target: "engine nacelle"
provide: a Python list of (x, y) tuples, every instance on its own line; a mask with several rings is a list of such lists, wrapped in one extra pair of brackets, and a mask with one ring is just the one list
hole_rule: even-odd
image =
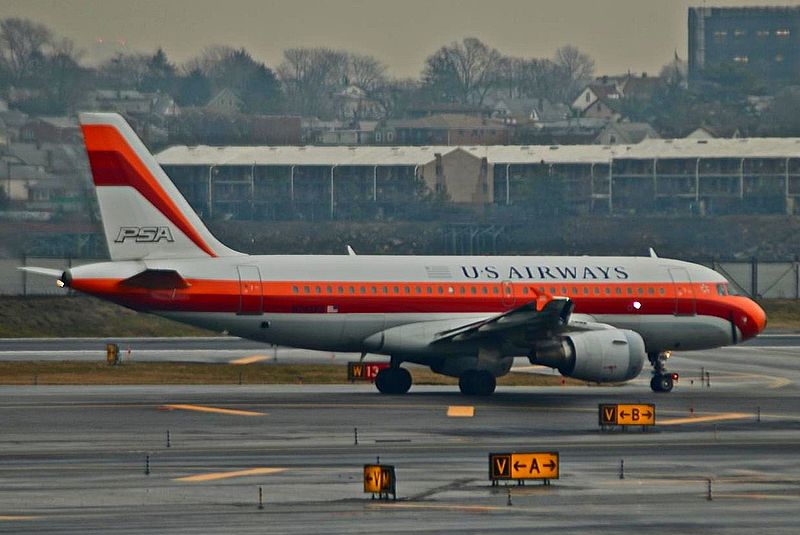
[(542, 365), (558, 369), (562, 375), (592, 382), (618, 382), (630, 380), (639, 375), (644, 365), (646, 354), (644, 341), (639, 334), (631, 330), (605, 329), (571, 334), (555, 339), (538, 342), (533, 348), (529, 356), (530, 361), (534, 364)]

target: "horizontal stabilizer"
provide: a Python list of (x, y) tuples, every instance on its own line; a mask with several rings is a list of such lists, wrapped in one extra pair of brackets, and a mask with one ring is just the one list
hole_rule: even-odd
[(16, 269), (23, 271), (36, 274), (50, 277), (59, 278), (64, 274), (64, 270), (55, 269), (29, 266), (19, 267)]
[(137, 288), (157, 290), (182, 289), (188, 288), (190, 285), (176, 270), (148, 269), (120, 282), (120, 285), (130, 288)]

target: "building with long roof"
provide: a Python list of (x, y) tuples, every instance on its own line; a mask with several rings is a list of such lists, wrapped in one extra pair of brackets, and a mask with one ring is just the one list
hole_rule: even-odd
[(179, 146), (166, 149), (156, 157), (192, 205), (204, 216), (264, 219), (306, 218), (313, 219), (364, 217), (402, 213), (402, 208), (435, 196), (455, 204), (513, 206), (526, 213), (671, 213), (696, 214), (749, 213), (797, 213), (800, 193), (800, 138), (744, 138), (740, 139), (647, 139), (635, 145), (581, 145), (378, 147), (237, 147)]

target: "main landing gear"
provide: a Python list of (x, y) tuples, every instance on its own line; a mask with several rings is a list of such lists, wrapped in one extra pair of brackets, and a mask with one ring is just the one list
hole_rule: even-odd
[(480, 396), (486, 396), (490, 395), (495, 391), (496, 385), (496, 380), (493, 374), (487, 371), (481, 370), (468, 370), (459, 377), (459, 387), (463, 395)]
[(412, 384), (412, 378), (410, 373), (405, 369), (398, 366), (392, 366), (383, 369), (378, 373), (375, 380), (375, 384), (379, 392), (383, 394), (405, 394), (410, 388)]
[(666, 371), (666, 361), (671, 355), (670, 351), (660, 353), (648, 353), (648, 358), (653, 367), (653, 375), (650, 383), (651, 389), (655, 392), (670, 392), (673, 388), (677, 375)]

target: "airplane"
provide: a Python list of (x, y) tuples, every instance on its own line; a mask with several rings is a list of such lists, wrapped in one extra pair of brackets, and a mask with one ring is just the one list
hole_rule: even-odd
[(554, 368), (565, 376), (596, 383), (622, 383), (638, 377), (646, 361), (652, 366), (651, 389), (656, 392), (671, 392), (678, 375), (666, 370), (666, 362), (673, 350), (699, 350), (731, 345), (755, 337), (765, 328), (767, 317), (759, 304), (735, 294), (724, 277), (705, 266), (651, 255), (640, 257), (567, 256), (358, 256), (351, 248), (343, 255), (246, 255), (220, 244), (203, 223), (126, 121), (115, 113), (83, 113), (80, 120), (111, 260), (61, 270), (27, 267), (27, 271), (57, 277), (57, 284), (144, 312), (262, 342), (316, 350), (388, 355), (390, 363), (374, 380), (379, 393), (404, 395), (412, 385), (412, 377), (402, 363), (422, 364), (437, 373), (458, 378), (461, 393), (480, 397), (494, 393), (497, 378), (508, 373), (515, 357), (527, 357), (532, 364)]

